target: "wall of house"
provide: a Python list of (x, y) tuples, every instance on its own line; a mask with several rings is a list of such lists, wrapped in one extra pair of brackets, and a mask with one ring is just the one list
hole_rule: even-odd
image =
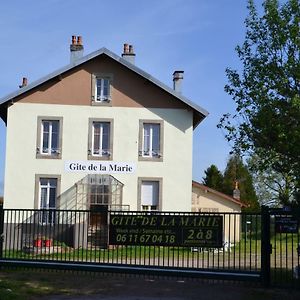
[[(148, 108), (141, 105), (133, 107), (122, 107), (118, 106), (108, 107), (100, 106), (39, 103), (20, 101), (9, 107), (8, 115), (6, 162), (4, 197), (5, 201), (4, 208), (34, 208), (35, 186), (35, 174), (61, 175), (61, 194), (65, 193), (73, 187), (75, 183), (84, 177), (87, 173), (70, 173), (65, 171), (64, 166), (65, 161), (71, 160), (78, 161), (87, 161), (88, 151), (88, 132), (89, 118), (106, 118), (113, 119), (113, 162), (131, 162), (137, 167), (133, 174), (113, 174), (113, 176), (124, 184), (123, 193), (123, 204), (130, 205), (131, 210), (137, 209), (138, 177), (149, 177), (162, 178), (162, 210), (179, 211), (191, 211), (192, 155), (192, 136), (193, 132), (192, 119), (192, 112), (184, 108)], [(62, 159), (36, 159), (37, 133), (37, 120), (39, 116), (63, 117), (62, 148)], [(163, 120), (164, 124), (163, 151), (163, 162), (138, 161), (139, 119)], [(75, 207), (72, 201), (68, 205), (69, 209)]]
[(193, 187), (192, 190), (192, 211), (197, 212), (201, 209), (203, 211), (211, 209), (211, 212), (217, 211), (220, 212), (241, 212), (241, 208), (239, 204), (232, 202), (210, 192), (206, 192), (201, 189), (197, 187)]
[(239, 214), (229, 214), (232, 213), (241, 213), (241, 208), (239, 204), (232, 202), (210, 192), (203, 191), (202, 189), (193, 186), (192, 191), (192, 212), (215, 212), (226, 213), (223, 215), (224, 221), (223, 220), (224, 232), (224, 241), (234, 244), (240, 240), (241, 218)]

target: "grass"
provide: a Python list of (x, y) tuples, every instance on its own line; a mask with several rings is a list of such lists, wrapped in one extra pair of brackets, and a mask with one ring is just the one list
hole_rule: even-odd
[[(16, 272), (12, 273), (13, 272), (0, 272), (0, 300), (9, 300), (28, 299), (32, 296), (37, 295), (48, 295), (57, 291), (57, 290), (54, 286), (50, 286), (41, 278), (38, 280), (31, 281), (28, 276), (28, 273), (24, 276), (19, 273), (16, 277)], [(63, 290), (60, 291), (63, 293)]]
[[(43, 253), (30, 254), (23, 251), (4, 251), (3, 258), (8, 258), (51, 261), (75, 261), (105, 263), (115, 263), (139, 265), (145, 265), (206, 268), (233, 269), (259, 271), (261, 260), (261, 241), (255, 239), (254, 235), (247, 234), (247, 241), (244, 235), (241, 236), (241, 241), (232, 246), (229, 252), (215, 249), (211, 251), (197, 252), (192, 252), (190, 247), (131, 246), (108, 249), (90, 248), (92, 249), (74, 249), (62, 244), (56, 244), (49, 248), (43, 248)], [(291, 280), (293, 275), (293, 269), (298, 263), (298, 256), (296, 250), (298, 243), (295, 236), (291, 234), (278, 234), (270, 239), (273, 247), (273, 252), (271, 256), (271, 265), (273, 277), (276, 281), (283, 281), (287, 282)], [(56, 253), (50, 253), (50, 249), (59, 251)]]
[[(62, 277), (59, 272), (46, 272), (25, 270), (11, 270), (7, 271), (0, 271), (0, 300), (18, 300), (31, 299), (37, 296), (42, 296), (54, 294), (72, 294), (77, 293), (69, 282), (66, 287), (64, 280), (62, 282)], [(66, 273), (60, 273), (65, 275)]]
[[(61, 248), (57, 249), (56, 246), (48, 248), (43, 248), (43, 253), (39, 254), (39, 253), (32, 254), (19, 250), (8, 250), (4, 251), (3, 256), (5, 258), (34, 259), (68, 260), (101, 261), (107, 260), (132, 258), (143, 259), (151, 259), (160, 257), (161, 258), (168, 256), (171, 258), (180, 259), (185, 257), (192, 256), (191, 252), (191, 248), (175, 247), (154, 247), (134, 246), (120, 247), (116, 249), (100, 249), (94, 248), (88, 249), (78, 248), (80, 249), (66, 248)], [(55, 250), (59, 251), (57, 253), (49, 253), (52, 249), (56, 252)]]

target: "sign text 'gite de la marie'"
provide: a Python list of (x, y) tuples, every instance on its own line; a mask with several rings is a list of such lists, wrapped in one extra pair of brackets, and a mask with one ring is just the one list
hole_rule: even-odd
[(135, 171), (135, 164), (126, 162), (122, 162), (102, 161), (65, 161), (65, 170), (66, 172), (87, 173), (92, 174), (90, 173), (100, 174), (123, 173), (134, 173)]
[(216, 248), (223, 246), (223, 216), (207, 215), (200, 216), (194, 215), (176, 215), (152, 214), (127, 214), (113, 213), (110, 215), (109, 228), (109, 243), (112, 245), (145, 245), (168, 246), (184, 246)]

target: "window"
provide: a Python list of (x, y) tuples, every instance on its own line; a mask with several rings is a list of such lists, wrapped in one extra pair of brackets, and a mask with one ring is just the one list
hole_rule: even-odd
[(95, 156), (109, 156), (110, 152), (110, 148), (109, 144), (110, 132), (109, 134), (110, 128), (110, 123), (106, 122), (93, 122), (92, 131), (92, 155)]
[(139, 196), (138, 199), (139, 199), (138, 208), (139, 209), (143, 211), (157, 211), (161, 209), (161, 203), (162, 179), (160, 178), (139, 178), (138, 181)]
[(55, 211), (57, 207), (57, 200), (59, 184), (60, 180), (58, 175), (57, 177), (44, 175), (41, 176), (37, 175), (36, 178), (36, 190), (37, 195), (36, 196), (35, 207), (39, 209), (44, 210), (39, 212), (39, 222), (42, 224), (54, 224), (55, 220)]
[(112, 120), (102, 119), (90, 119), (89, 132), (89, 144), (88, 157), (94, 159), (106, 159), (112, 160), (112, 140), (111, 136), (112, 128)]
[(141, 120), (140, 123), (139, 146), (139, 160), (151, 160), (162, 161), (163, 155), (163, 121), (156, 121)]
[(103, 105), (108, 104), (111, 100), (111, 91), (112, 75), (108, 74), (93, 74), (92, 77), (92, 104), (97, 105)]
[(109, 185), (91, 185), (90, 188), (90, 204), (93, 205), (109, 205), (111, 201), (110, 200), (110, 196), (111, 194)]
[(110, 100), (110, 83), (108, 78), (96, 78), (96, 89), (95, 94), (96, 96), (95, 101), (97, 102), (106, 101)]
[(38, 117), (38, 122), (37, 145), (37, 158), (61, 158), (62, 134), (62, 118), (58, 117), (59, 118), (53, 117)]

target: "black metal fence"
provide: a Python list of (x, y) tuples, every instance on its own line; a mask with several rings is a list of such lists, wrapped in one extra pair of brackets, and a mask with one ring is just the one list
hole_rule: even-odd
[(299, 211), (285, 211), (281, 209), (269, 209), (270, 229), (270, 280), (271, 284), (278, 286), (280, 285), (300, 287), (300, 253), (299, 222), (300, 216)]
[[(19, 209), (0, 209), (0, 232), (3, 232), (0, 247), (0, 265), (17, 265), (72, 269), (107, 270), (119, 272), (152, 273), (185, 276), (202, 276), (208, 278), (244, 280), (250, 280), (260, 282), (267, 286), (271, 284), (282, 285), (298, 285), (299, 255), (297, 249), (299, 242), (299, 232), (298, 227), (291, 233), (278, 232), (279, 221), (285, 221), (277, 217), (288, 216), (288, 213), (264, 211), (260, 213), (192, 213), (162, 212), (156, 213), (130, 212), (76, 210), (41, 210)], [(156, 226), (154, 232), (151, 228), (143, 234), (143, 228), (135, 221), (134, 216), (159, 216), (170, 223), (174, 217), (199, 222), (184, 225), (197, 227), (204, 220), (203, 216), (221, 216), (222, 224), (222, 230), (221, 245), (216, 247), (209, 244), (204, 244), (205, 238), (213, 236), (213, 232), (203, 228), (197, 231), (192, 231), (187, 226), (186, 235), (190, 242), (186, 245), (171, 243), (176, 238), (175, 233), (169, 230), (161, 231), (161, 228)], [(111, 220), (116, 215), (125, 217), (122, 222), (126, 225), (118, 228), (113, 237), (109, 234), (113, 226)]]

